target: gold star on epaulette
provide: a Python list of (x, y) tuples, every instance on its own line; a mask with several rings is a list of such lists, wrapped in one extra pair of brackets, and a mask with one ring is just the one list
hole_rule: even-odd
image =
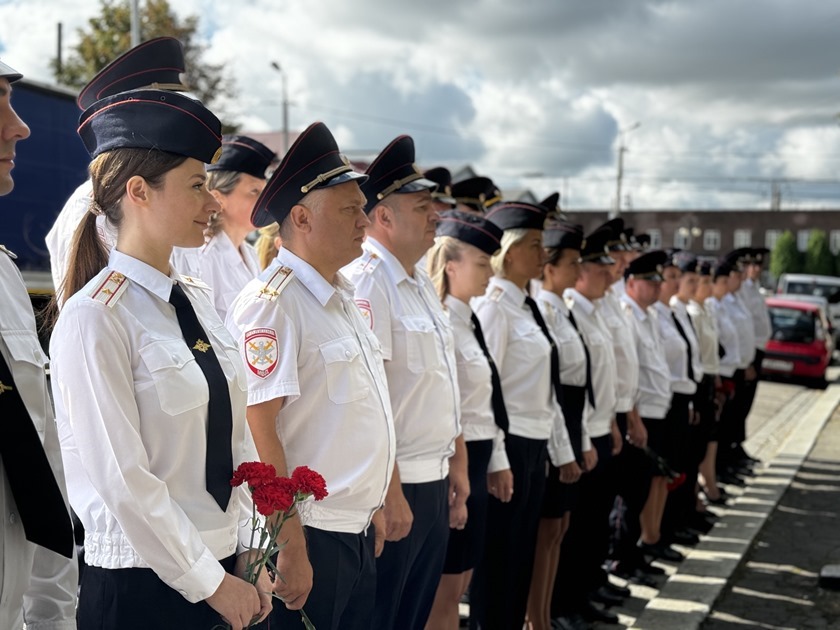
[(260, 294), (262, 295), (266, 295), (274, 297), (275, 296), (279, 295), (278, 291), (268, 286), (265, 286), (260, 289)]
[(192, 349), (198, 350), (199, 352), (206, 353), (211, 346), (212, 345), (206, 342), (199, 338), (196, 343)]
[(6, 385), (0, 381), (0, 395), (8, 391), (13, 391), (14, 388), (10, 386)]

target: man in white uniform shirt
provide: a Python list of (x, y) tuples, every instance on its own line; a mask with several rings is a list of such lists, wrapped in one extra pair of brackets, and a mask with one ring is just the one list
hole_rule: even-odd
[[(366, 179), (340, 157), (334, 138), (323, 123), (315, 123), (302, 133), (289, 150), (253, 208), (252, 222), (259, 227), (278, 221), (283, 244), (274, 262), (236, 298), (227, 322), (248, 367), (249, 397), (248, 419), (260, 457), (283, 474), (298, 466), (307, 465), (324, 476), (329, 495), (317, 504), (307, 503), (299, 508), (300, 519), (289, 520), (280, 536), (288, 542), (278, 555), (278, 569), (290, 591), (281, 594), (289, 607), (276, 605), (271, 617), (280, 628), (301, 623), (296, 609), (306, 601), (308, 614), (317, 629), (364, 629), (376, 626), (372, 620), (376, 583), (372, 521), (383, 504), (394, 463), (393, 421), (380, 346), (353, 301), (353, 287), (338, 270), (360, 253), (365, 227), (369, 224), (358, 182)], [(376, 533), (378, 539), (385, 533), (379, 520)]]
[[(15, 255), (0, 245), (0, 285), (4, 296), (0, 303), (0, 464), (0, 597), (0, 629), (19, 630), (26, 621), (28, 629), (72, 630), (76, 628), (75, 614), (78, 567), (74, 554), (73, 536), (56, 427), (45, 376), (46, 357), (40, 349), (31, 305), (19, 271), (12, 261)], [(11, 174), (16, 143), (28, 137), (31, 131), (11, 107), (12, 86), (22, 75), (0, 61), (0, 155), (6, 157), (0, 165), (0, 195), (7, 195), (15, 186)]]
[[(81, 91), (77, 99), (78, 108), (85, 110), (96, 101), (105, 97), (125, 91), (148, 87), (165, 90), (184, 91), (188, 89), (181, 81), (179, 75), (185, 71), (183, 44), (173, 37), (161, 37), (144, 42), (128, 51), (103, 68)], [(72, 194), (60, 212), (45, 239), (50, 256), (51, 273), (57, 294), (61, 290), (66, 272), (74, 235), (79, 225), (88, 212), (92, 191), (91, 180), (87, 179)], [(116, 228), (108, 223), (104, 216), (97, 217), (97, 231), (109, 252), (117, 242)]]
[(426, 623), (443, 567), (449, 534), (449, 497), (467, 497), (469, 490), (466, 463), (450, 471), (450, 458), (455, 451), (456, 439), (462, 442), (456, 364), (451, 326), (427, 274), (415, 264), (434, 242), (437, 217), (431, 195), (437, 184), (424, 178), (414, 163), (414, 143), (409, 136), (399, 136), (384, 149), (365, 172), (370, 177), (361, 188), (368, 201), (365, 209), (370, 220), (363, 255), (346, 270), (356, 287), (356, 302), (381, 343), (396, 428), (396, 465), (385, 502), (386, 546), (377, 563), (377, 589), (374, 628), (422, 628)]

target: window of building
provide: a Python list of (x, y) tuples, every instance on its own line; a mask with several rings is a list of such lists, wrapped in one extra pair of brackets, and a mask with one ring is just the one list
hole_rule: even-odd
[(772, 229), (768, 229), (765, 233), (765, 247), (771, 250), (775, 247), (777, 241), (782, 234), (781, 230)]
[(650, 249), (660, 249), (662, 246), (661, 230), (657, 229), (650, 229), (646, 231), (650, 237)]
[(735, 229), (733, 236), (733, 244), (735, 248), (751, 247), (752, 243), (752, 231), (749, 229)]
[(673, 243), (674, 248), (681, 249), (688, 249), (690, 246), (690, 235), (687, 229), (681, 228), (674, 232)]
[(840, 230), (831, 230), (829, 236), (829, 244), (831, 252), (836, 255), (840, 252)]
[(720, 230), (714, 229), (708, 229), (704, 231), (703, 238), (703, 248), (707, 251), (719, 251), (721, 244), (721, 237)]
[(797, 233), (797, 247), (800, 252), (803, 252), (807, 250), (808, 241), (810, 236), (810, 230), (799, 230)]

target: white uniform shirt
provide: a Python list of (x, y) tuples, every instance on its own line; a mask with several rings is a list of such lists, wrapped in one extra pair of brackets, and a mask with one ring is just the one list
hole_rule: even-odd
[(493, 440), (493, 450), (487, 472), (495, 472), (510, 468), (504, 444), (504, 433), (496, 423), (492, 405), (492, 383), (490, 366), (475, 336), (474, 329), (471, 319), (472, 311), (469, 305), (448, 294), (443, 303), (448, 311), (454, 335), (458, 382), (460, 392), (461, 424), (465, 441)]
[(394, 425), (380, 346), (353, 301), (353, 287), (339, 272), (333, 284), (291, 251), (281, 248), (277, 256), (260, 276), (248, 284), (233, 305), (226, 325), (237, 341), (247, 369), (249, 405), (286, 397), (276, 422), (289, 470), (305, 465), (319, 472), (325, 479), (329, 495), (318, 503), (306, 503), (299, 512), (304, 525), (324, 530), (357, 534), (366, 529), (375, 510), (381, 508), (393, 468), (395, 454)]
[(509, 420), (509, 434), (536, 440), (548, 440), (549, 455), (553, 464), (559, 466), (575, 461), (564, 419), (551, 382), (550, 345), (525, 302), (526, 293), (507, 279), (492, 277), (484, 296), (474, 299), (474, 310), (480, 321), (488, 348), (496, 363), (503, 389)]
[(596, 408), (587, 405), (584, 416), (589, 437), (602, 437), (609, 434), (616, 407), (616, 384), (618, 379), (613, 351), (613, 343), (608, 329), (600, 314), (598, 306), (574, 289), (567, 289), (564, 294), (588, 347), (591, 360), (591, 374)]
[(683, 394), (692, 394), (696, 392), (696, 383), (688, 377), (688, 355), (687, 344), (679, 333), (673, 320), (671, 308), (658, 300), (649, 310), (655, 311), (661, 343), (669, 370), (670, 375), (672, 392)]
[(220, 231), (201, 248), (174, 248), (172, 259), (173, 265), (182, 273), (200, 279), (213, 289), (213, 302), (222, 321), (226, 320), (227, 314), (236, 298), (246, 285), (260, 274), (258, 256), (253, 246), (245, 242), (237, 249), (224, 231)]
[(697, 384), (703, 379), (704, 372), (697, 327), (689, 313), (686, 303), (673, 296), (670, 301), (670, 307), (683, 329), (688, 340), (691, 353), (692, 367), (694, 380)]
[[(250, 540), (251, 501), (246, 488), (235, 488), (225, 513), (204, 486), (209, 392), (207, 381), (182, 335), (173, 306), (168, 303), (174, 279), (136, 259), (112, 249), (108, 266), (65, 303), (51, 339), (53, 392), (70, 502), (85, 527), (85, 563), (110, 569), (150, 566), (163, 581), (193, 603), (213, 595), (225, 575), (219, 560), (243, 551)], [(234, 469), (244, 461), (258, 460), (246, 423), (247, 382), (238, 348), (213, 308), (206, 286), (182, 277), (179, 282), (189, 298), (227, 378), (233, 415), (232, 448)]]
[(724, 354), (719, 361), (719, 374), (723, 377), (732, 377), (741, 364), (740, 349), (738, 333), (732, 320), (722, 302), (711, 295), (704, 304), (716, 321), (720, 345), (724, 348)]
[(622, 307), (627, 318), (631, 322), (639, 360), (639, 386), (636, 403), (639, 413), (643, 418), (664, 419), (670, 407), (671, 399), (671, 376), (669, 367), (665, 357), (665, 352), (662, 346), (656, 312), (651, 309), (644, 310), (626, 293), (621, 299)]
[[(76, 230), (87, 214), (92, 194), (92, 184), (89, 178), (75, 190), (67, 201), (57, 217), (55, 223), (47, 234), (45, 240), (50, 256), (51, 272), (55, 289), (58, 291), (66, 275), (73, 238)], [(96, 220), (98, 234), (109, 252), (117, 242), (117, 230), (107, 222), (104, 216), (98, 216)]]
[(724, 309), (736, 329), (740, 358), (739, 369), (746, 369), (754, 360), (756, 347), (754, 322), (751, 314), (737, 294), (728, 293), (722, 301)]
[(410, 277), (399, 260), (373, 238), (367, 237), (363, 255), (344, 270), (356, 287), (356, 302), (381, 344), (396, 429), (397, 459), (401, 482), (414, 484), (440, 480), (447, 477), (455, 439), (460, 433), (460, 399), (453, 339), (451, 326), (428, 276), (417, 267)]
[(753, 319), (755, 339), (755, 347), (760, 350), (764, 350), (767, 342), (770, 338), (772, 333), (772, 328), (768, 309), (766, 305), (764, 297), (760, 293), (758, 284), (749, 278), (743, 281), (739, 291), (740, 297), (750, 313)]
[(719, 337), (717, 321), (709, 307), (692, 300), (688, 304), (686, 308), (694, 323), (699, 344), (701, 361), (704, 374), (713, 375), (718, 375), (720, 370), (719, 343)]
[[(78, 566), (76, 558), (70, 559), (27, 541), (6, 474), (5, 466), (0, 461), (0, 628), (21, 629), (25, 618), (29, 629), (45, 628), (67, 630), (76, 629), (75, 613)], [(4, 297), (0, 300), (0, 350), (12, 374), (16, 387), (39, 434), (59, 486), (66, 493), (59, 443), (45, 375), (46, 357), (40, 348), (31, 305), (19, 271), (6, 253), (0, 249), (0, 289)]]
[[(615, 391), (616, 395), (616, 413), (627, 413), (633, 409), (638, 392), (639, 382), (639, 362), (634, 334), (629, 320), (624, 316), (619, 295), (615, 291), (619, 285), (618, 281), (610, 288), (602, 299), (598, 301), (601, 315), (611, 335), (614, 358), (616, 367), (617, 379)], [(623, 290), (623, 281), (619, 281)]]

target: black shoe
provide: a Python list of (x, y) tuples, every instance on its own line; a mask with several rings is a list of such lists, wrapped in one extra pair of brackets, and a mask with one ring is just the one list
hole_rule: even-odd
[(639, 585), (653, 588), (657, 588), (657, 582), (652, 575), (647, 574), (640, 569), (636, 569), (628, 578), (628, 582)]
[(629, 588), (608, 581), (602, 588), (606, 588), (613, 594), (619, 597), (623, 598), (627, 598), (631, 596), (631, 592)]
[(639, 546), (643, 553), (660, 559), (672, 562), (681, 562), (685, 557), (683, 554), (673, 549), (669, 546), (661, 543), (653, 544), (642, 543)]
[(618, 624), (618, 615), (602, 608), (588, 599), (583, 604), (581, 612), (582, 616), (586, 621), (610, 624)]
[(678, 544), (688, 546), (693, 546), (699, 543), (700, 539), (698, 535), (684, 529), (675, 531), (670, 537), (671, 544)]
[(557, 617), (551, 620), (551, 624), (552, 630), (591, 630), (590, 624), (580, 615), (574, 612), (573, 614)]
[(644, 574), (648, 575), (657, 576), (665, 575), (665, 570), (661, 567), (656, 566), (648, 562), (643, 562), (638, 565), (637, 569)]
[(698, 513), (689, 517), (687, 524), (688, 527), (703, 534), (708, 534), (714, 526), (714, 521), (700, 513)]
[(590, 599), (595, 602), (602, 604), (608, 607), (613, 606), (621, 606), (624, 602), (625, 599), (612, 592), (604, 586), (603, 586), (590, 594)]
[(718, 482), (729, 485), (734, 485), (739, 487), (743, 487), (746, 485), (745, 480), (732, 473), (728, 472), (723, 472), (718, 475)]

